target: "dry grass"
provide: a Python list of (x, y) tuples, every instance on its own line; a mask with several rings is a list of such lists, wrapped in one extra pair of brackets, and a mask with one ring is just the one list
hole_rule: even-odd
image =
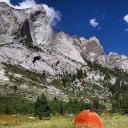
[[(51, 117), (50, 120), (39, 120), (36, 118), (29, 118), (30, 116), (26, 115), (28, 116), (18, 115), (14, 116), (13, 114), (13, 116), (1, 115), (0, 118), (0, 128), (76, 128), (73, 124), (73, 119), (71, 118), (63, 117), (59, 116), (55, 117)], [(128, 116), (115, 115), (113, 116), (106, 115), (102, 116), (103, 123), (105, 128), (128, 128)], [(84, 128), (86, 127), (81, 127)]]
[(0, 121), (4, 121), (7, 122), (5, 121), (9, 122), (10, 120), (10, 122), (15, 121), (25, 121), (29, 116), (30, 115), (25, 116), (27, 115), (0, 115)]
[(116, 116), (111, 116), (105, 117), (104, 115), (103, 120), (103, 121), (105, 128), (128, 128), (128, 115), (123, 116), (121, 115), (114, 115)]

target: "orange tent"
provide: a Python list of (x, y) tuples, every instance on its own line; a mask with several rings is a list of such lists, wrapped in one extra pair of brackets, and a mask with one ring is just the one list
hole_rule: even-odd
[(90, 110), (85, 110), (81, 112), (76, 116), (74, 123), (76, 126), (87, 126), (93, 128), (104, 128), (100, 118), (98, 116), (94, 111)]

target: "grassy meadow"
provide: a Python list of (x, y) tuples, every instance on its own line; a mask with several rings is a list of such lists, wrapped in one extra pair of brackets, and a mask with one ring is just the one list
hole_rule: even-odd
[[(76, 128), (73, 124), (73, 119), (75, 118), (71, 117), (73, 118), (68, 117), (56, 116), (50, 118), (46, 120), (39, 120), (36, 118), (30, 116), (32, 115), (23, 116), (25, 115), (10, 115), (12, 116), (5, 115), (1, 115), (0, 118), (0, 128)], [(116, 115), (111, 116), (109, 115), (105, 115), (101, 116), (101, 117), (105, 128), (128, 128), (128, 116)], [(81, 127), (84, 128), (86, 127)]]

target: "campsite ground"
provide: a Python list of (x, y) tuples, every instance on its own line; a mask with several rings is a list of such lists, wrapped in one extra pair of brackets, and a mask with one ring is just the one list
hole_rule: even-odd
[[(73, 124), (73, 116), (72, 118), (59, 116), (55, 116), (50, 118), (51, 119), (45, 120), (38, 120), (38, 119), (33, 117), (30, 115), (24, 116), (26, 115), (10, 115), (12, 116), (5, 115), (1, 115), (0, 118), (0, 128), (76, 128)], [(112, 115), (110, 116), (109, 114), (105, 114), (99, 117), (101, 117), (103, 121), (103, 123), (105, 128), (128, 128), (128, 117), (126, 114), (125, 116), (119, 115)]]

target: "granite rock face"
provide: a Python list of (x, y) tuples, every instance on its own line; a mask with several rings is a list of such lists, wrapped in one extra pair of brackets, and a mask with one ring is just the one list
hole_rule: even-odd
[[(62, 73), (66, 71), (73, 72), (78, 68), (81, 68), (81, 65), (86, 65), (85, 58), (91, 61), (96, 62), (104, 66), (114, 68), (112, 67), (116, 67), (125, 70), (123, 71), (128, 71), (128, 67), (127, 63), (128, 59), (126, 56), (120, 55), (116, 53), (111, 53), (105, 56), (103, 48), (99, 41), (96, 37), (93, 37), (88, 40), (83, 37), (77, 38), (79, 37), (71, 37), (64, 33), (65, 32), (56, 33), (53, 31), (48, 19), (46, 15), (46, 11), (44, 9), (42, 5), (32, 8), (21, 10), (14, 9), (10, 7), (1, 1), (0, 6), (0, 45), (1, 43), (0, 52), (0, 62), (4, 61), (17, 64), (31, 70), (37, 70), (37, 72), (41, 72), (45, 70), (50, 74), (53, 75), (57, 73)], [(40, 59), (33, 64), (32, 61), (36, 56), (40, 56)], [(35, 51), (30, 50), (30, 46), (34, 48), (36, 47), (39, 50)], [(55, 65), (59, 60), (59, 63), (56, 67)], [(25, 47), (29, 45), (29, 47)]]
[(104, 66), (111, 68), (117, 68), (123, 70), (124, 72), (128, 72), (128, 57), (124, 55), (122, 55), (112, 52), (110, 52), (109, 55), (104, 55), (99, 57), (97, 61), (99, 61), (97, 62)]
[[(103, 67), (114, 68), (116, 67), (125, 71), (128, 72), (128, 57), (114, 53), (110, 53), (109, 55), (105, 55), (103, 48), (99, 41), (95, 36), (89, 39), (85, 39), (84, 37), (71, 37), (63, 32), (55, 33), (52, 28), (46, 15), (46, 12), (42, 5), (40, 5), (34, 8), (30, 8), (21, 10), (15, 9), (0, 1), (0, 76), (2, 79), (0, 85), (6, 84), (10, 84), (9, 79), (6, 74), (8, 74), (4, 67), (4, 64), (16, 65), (33, 72), (42, 74), (43, 72), (48, 78), (50, 82), (50, 77), (54, 77), (57, 75), (63, 75), (64, 73), (75, 74), (77, 71), (77, 69), (81, 69), (87, 72), (87, 76), (90, 81), (95, 80), (104, 79), (104, 76), (101, 76), (95, 72), (89, 72), (89, 68), (87, 64), (87, 60), (102, 65)], [(22, 84), (21, 89), (24, 96), (24, 88), (28, 88), (28, 93), (36, 94), (40, 94), (44, 91), (52, 94), (56, 94), (67, 99), (67, 96), (60, 90), (55, 89), (52, 85), (50, 86), (45, 86), (45, 89), (42, 89), (42, 85), (37, 82), (37, 83), (40, 88), (36, 88), (33, 86)], [(35, 85), (34, 81), (30, 80), (26, 78), (22, 77), (26, 81), (28, 81)], [(0, 86), (0, 88), (5, 89), (4, 91), (5, 93), (8, 88), (6, 89)], [(81, 84), (79, 81), (77, 85)]]
[[(72, 40), (64, 33), (54, 33), (51, 27), (45, 12), (44, 8), (40, 5), (34, 8), (27, 9), (21, 10), (17, 10), (10, 7), (6, 4), (4, 3), (0, 3), (0, 45), (1, 43), (0, 52), (0, 62), (6, 62), (23, 66), (23, 67), (31, 70), (35, 70), (38, 72), (42, 72), (45, 70), (50, 75), (54, 75), (57, 73), (62, 73), (68, 70), (70, 72), (75, 72), (76, 69), (81, 67), (82, 66), (80, 65), (85, 63), (79, 52), (75, 47)], [(39, 59), (33, 63), (33, 58), (40, 55), (40, 59)], [(59, 60), (59, 64), (57, 66), (56, 64)], [(34, 50), (30, 50), (30, 46), (32, 49)], [(75, 61), (79, 63), (79, 64), (75, 63)], [(36, 48), (36, 50), (33, 49)]]

